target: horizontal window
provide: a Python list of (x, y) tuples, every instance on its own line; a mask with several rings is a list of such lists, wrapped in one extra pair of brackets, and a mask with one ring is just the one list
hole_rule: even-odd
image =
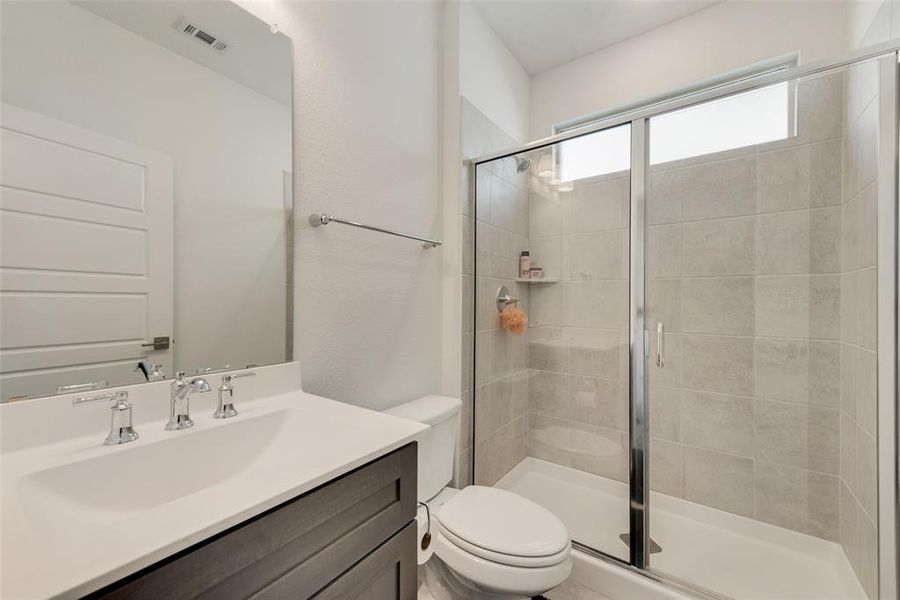
[[(792, 111), (792, 82), (784, 82), (674, 111), (650, 119), (649, 151), (651, 165), (785, 139), (791, 135)], [(626, 170), (630, 163), (629, 127), (617, 127), (560, 143), (558, 159), (559, 180), (565, 182)]]
[(790, 124), (790, 82), (784, 82), (661, 115), (650, 120), (650, 164), (656, 164), (785, 139), (789, 136)]

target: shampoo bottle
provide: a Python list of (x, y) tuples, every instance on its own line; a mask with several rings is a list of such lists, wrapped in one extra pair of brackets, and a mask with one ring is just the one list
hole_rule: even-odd
[(519, 278), (527, 278), (530, 276), (531, 262), (529, 251), (522, 251), (519, 260)]

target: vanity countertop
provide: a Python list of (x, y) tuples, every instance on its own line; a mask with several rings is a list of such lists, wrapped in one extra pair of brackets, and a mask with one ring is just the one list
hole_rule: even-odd
[(102, 587), (308, 491), (412, 441), (425, 425), (301, 392), (291, 392), (243, 403), (239, 417), (223, 420), (197, 417), (194, 428), (179, 432), (163, 431), (164, 420), (141, 424), (139, 440), (119, 446), (102, 446), (102, 437), (91, 435), (7, 453), (0, 458), (2, 474), (2, 592), (0, 596), (17, 600), (54, 597), (78, 597)]

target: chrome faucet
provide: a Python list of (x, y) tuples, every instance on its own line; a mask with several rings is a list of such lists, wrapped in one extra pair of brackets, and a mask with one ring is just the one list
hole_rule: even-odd
[(80, 406), (87, 403), (103, 401), (116, 402), (111, 408), (111, 417), (110, 430), (107, 437), (104, 441), (104, 445), (116, 445), (134, 441), (139, 437), (132, 425), (132, 410), (133, 406), (129, 400), (127, 391), (120, 391), (93, 396), (73, 398), (73, 406)]
[(184, 380), (185, 372), (176, 372), (176, 378), (171, 385), (170, 417), (164, 429), (172, 431), (190, 428), (194, 425), (189, 413), (189, 397), (192, 392), (209, 392), (211, 388), (206, 380), (200, 377), (194, 378), (189, 381)]
[(221, 419), (231, 418), (238, 415), (238, 411), (234, 408), (233, 397), (233, 389), (232, 380), (235, 378), (254, 376), (255, 372), (249, 371), (242, 373), (223, 376), (221, 385), (218, 389), (218, 403), (217, 408), (213, 415), (214, 418)]
[(162, 370), (162, 365), (152, 365), (148, 360), (140, 360), (137, 365), (134, 371), (141, 373), (147, 382), (163, 380), (166, 378), (164, 373)]

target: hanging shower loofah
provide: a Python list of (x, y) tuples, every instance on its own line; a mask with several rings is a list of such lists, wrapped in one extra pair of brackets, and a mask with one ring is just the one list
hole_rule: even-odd
[(528, 318), (524, 311), (514, 306), (507, 306), (500, 314), (501, 323), (504, 329), (514, 334), (522, 334), (527, 330)]

